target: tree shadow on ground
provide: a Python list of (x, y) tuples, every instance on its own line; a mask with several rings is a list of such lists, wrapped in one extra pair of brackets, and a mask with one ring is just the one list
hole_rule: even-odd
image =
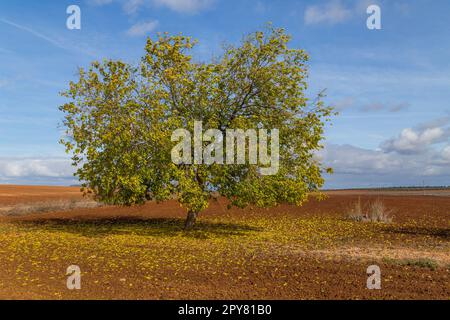
[(180, 236), (194, 238), (204, 238), (238, 236), (245, 235), (254, 232), (260, 231), (263, 229), (243, 224), (231, 223), (216, 223), (199, 220), (194, 226), (192, 230), (184, 231), (184, 219), (168, 218), (152, 218), (130, 217), (116, 217), (118, 218), (98, 219), (66, 219), (62, 218), (40, 219), (16, 222), (22, 226), (41, 229), (51, 232), (67, 232), (89, 237), (102, 237), (110, 235), (131, 235), (161, 237), (171, 237)]
[(445, 240), (450, 240), (450, 228), (431, 227), (413, 226), (401, 226), (389, 225), (385, 226), (383, 231), (387, 233), (402, 234), (422, 236), (428, 236), (438, 238)]

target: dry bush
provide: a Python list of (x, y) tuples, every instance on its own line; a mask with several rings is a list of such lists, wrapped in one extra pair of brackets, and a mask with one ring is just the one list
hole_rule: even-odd
[(360, 199), (352, 205), (346, 217), (350, 220), (360, 222), (370, 222), (391, 223), (393, 219), (392, 211), (387, 209), (383, 202), (379, 198), (373, 202), (368, 204), (366, 209), (364, 210)]
[(359, 198), (357, 202), (355, 202), (351, 208), (350, 208), (347, 216), (350, 220), (355, 221), (363, 221), (365, 215), (364, 215), (361, 203), (361, 199)]
[(59, 200), (40, 202), (26, 203), (14, 205), (13, 207), (3, 210), (3, 214), (9, 216), (17, 216), (30, 214), (35, 213), (43, 213), (63, 211), (67, 211), (76, 209), (87, 208), (93, 208), (101, 206), (101, 204), (92, 200), (79, 200), (74, 199), (70, 200)]
[(380, 199), (378, 199), (372, 203), (369, 207), (369, 215), (370, 221), (375, 222), (391, 223), (393, 219), (392, 210), (388, 210), (384, 204)]

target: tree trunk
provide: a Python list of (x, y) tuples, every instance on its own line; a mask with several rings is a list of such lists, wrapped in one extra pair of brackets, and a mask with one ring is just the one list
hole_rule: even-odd
[(197, 212), (193, 212), (189, 211), (185, 223), (185, 230), (190, 230), (192, 228), (196, 221), (198, 214)]

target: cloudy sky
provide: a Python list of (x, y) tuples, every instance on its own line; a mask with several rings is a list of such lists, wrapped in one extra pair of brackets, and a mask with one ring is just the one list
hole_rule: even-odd
[[(285, 27), (293, 37), (292, 46), (305, 49), (311, 54), (309, 97), (313, 96), (323, 89), (327, 88), (327, 101), (341, 112), (326, 133), (326, 148), (319, 154), (324, 162), (335, 169), (335, 174), (327, 179), (327, 188), (417, 185), (450, 185), (450, 25), (448, 21), (450, 0), (322, 0), (318, 1), (288, 0), (64, 0), (1, 0), (0, 5), (0, 183), (66, 185), (75, 183), (68, 157), (58, 142), (61, 135), (61, 115), (57, 108), (65, 101), (58, 95), (75, 76), (78, 67), (88, 65), (90, 61), (105, 58), (119, 58), (136, 63), (143, 52), (146, 37), (161, 31), (187, 34), (201, 41), (195, 50), (195, 58), (203, 62), (220, 53), (223, 43), (238, 43), (243, 34), (255, 31), (270, 21), (276, 26)], [(371, 4), (380, 5), (382, 15), (382, 30), (368, 30), (366, 9)], [(66, 29), (67, 8), (70, 4), (81, 7), (81, 30)]]

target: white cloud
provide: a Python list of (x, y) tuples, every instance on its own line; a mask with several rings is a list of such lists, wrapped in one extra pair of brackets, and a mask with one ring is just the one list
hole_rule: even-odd
[(324, 150), (319, 152), (319, 156), (323, 163), (333, 168), (336, 173), (345, 174), (354, 174), (361, 175), (372, 173), (387, 173), (396, 171), (400, 168), (402, 164), (401, 160), (394, 156), (380, 151), (364, 149), (349, 145), (343, 145), (327, 144)]
[(143, 0), (126, 0), (123, 6), (124, 11), (128, 14), (133, 14), (137, 12), (141, 6), (145, 4), (145, 1)]
[(334, 174), (326, 177), (327, 184), (327, 188), (358, 187), (406, 186), (411, 185), (422, 185), (423, 182), (428, 185), (450, 185), (450, 146), (447, 146), (441, 153), (431, 149), (424, 153), (412, 155), (413, 154), (388, 153), (381, 150), (373, 150), (365, 149), (349, 145), (343, 145), (327, 144), (324, 149), (318, 153), (318, 157), (323, 164), (334, 169)]
[(344, 6), (339, 0), (333, 0), (323, 5), (317, 5), (309, 6), (306, 8), (304, 16), (305, 24), (310, 25), (319, 24), (323, 23), (332, 25), (344, 22), (352, 17), (352, 10)]
[(335, 174), (327, 177), (327, 187), (333, 188), (352, 187), (371, 187), (394, 186), (420, 185), (424, 182), (428, 185), (450, 185), (450, 130), (448, 126), (450, 120), (447, 116), (421, 124), (414, 128), (403, 129), (397, 137), (387, 140), (382, 144), (380, 149), (375, 150), (365, 149), (350, 145), (326, 144), (324, 149), (317, 153), (318, 160), (326, 166), (334, 169)]
[(438, 143), (448, 140), (450, 133), (450, 128), (436, 127), (414, 129), (410, 128), (403, 129), (399, 135), (382, 143), (381, 148), (387, 152), (394, 152), (406, 154), (414, 154), (424, 152), (432, 145)]
[(158, 27), (159, 23), (157, 20), (155, 20), (151, 21), (138, 23), (134, 25), (129, 29), (126, 31), (127, 35), (134, 37), (140, 36), (144, 36), (153, 31)]
[(71, 160), (64, 158), (0, 158), (0, 178), (4, 179), (19, 178), (68, 178), (73, 176), (74, 169), (71, 164)]
[(450, 145), (449, 145), (445, 147), (442, 151), (442, 159), (450, 164)]

